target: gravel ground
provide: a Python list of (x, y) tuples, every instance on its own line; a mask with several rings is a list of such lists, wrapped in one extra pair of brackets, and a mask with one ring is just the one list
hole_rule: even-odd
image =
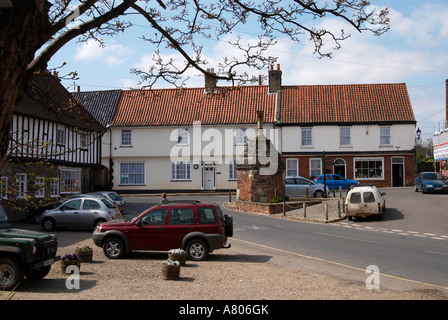
[[(91, 231), (55, 231), (59, 241), (58, 254), (74, 253), (77, 247), (88, 245), (94, 249), (93, 262), (80, 264), (80, 289), (67, 289), (66, 282), (73, 284), (68, 275), (61, 272), (59, 262), (54, 264), (48, 276), (39, 281), (24, 281), (14, 293), (0, 292), (0, 300), (8, 299), (15, 300), (187, 300), (259, 300), (263, 299), (276, 300), (343, 300), (347, 299), (368, 300), (447, 300), (447, 296), (436, 290), (393, 291), (384, 289), (376, 290), (368, 290), (364, 283), (344, 280), (327, 275), (305, 272), (298, 267), (287, 267), (292, 264), (280, 265), (278, 259), (262, 248), (257, 248), (236, 239), (230, 239), (233, 248), (214, 251), (206, 261), (196, 262), (188, 261), (181, 269), (179, 280), (164, 280), (161, 273), (162, 263), (167, 257), (167, 252), (135, 252), (126, 258), (119, 260), (110, 260), (105, 257), (101, 248), (95, 246), (91, 239)], [(40, 226), (16, 223), (14, 227), (40, 230)]]

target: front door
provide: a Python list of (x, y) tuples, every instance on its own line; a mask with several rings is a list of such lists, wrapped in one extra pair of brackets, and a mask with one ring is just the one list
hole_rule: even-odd
[(395, 187), (400, 187), (404, 186), (404, 159), (402, 158), (392, 158), (392, 186)]
[(206, 165), (204, 166), (203, 167), (203, 189), (206, 190), (215, 190), (215, 167), (211, 165)]

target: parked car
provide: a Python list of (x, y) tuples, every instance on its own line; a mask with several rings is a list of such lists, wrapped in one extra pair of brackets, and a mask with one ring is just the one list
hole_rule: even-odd
[[(324, 185), (320, 183), (315, 182), (302, 177), (296, 176), (298, 177), (286, 177), (285, 182), (285, 192), (288, 197), (315, 197), (319, 198), (324, 196)], [(327, 186), (327, 194), (329, 193), (329, 189)]]
[[(356, 186), (360, 185), (359, 181), (347, 179), (337, 174), (326, 174), (326, 184), (329, 189), (334, 189), (338, 190), (341, 186), (342, 189), (347, 189), (349, 190)], [(319, 183), (324, 184), (324, 175), (319, 175), (319, 176), (315, 178), (315, 182)]]
[[(34, 222), (39, 224), (40, 218), (40, 217), (44, 211), (54, 209), (58, 207), (68, 200), (70, 199), (82, 197), (89, 197), (93, 195), (85, 194), (71, 194), (59, 199), (55, 198), (53, 202), (48, 202), (47, 204), (39, 206), (36, 206), (27, 211), (25, 215), (27, 220), (31, 222)], [(106, 196), (99, 194), (98, 193), (97, 197), (105, 198)]]
[(76, 197), (63, 201), (58, 207), (44, 211), (40, 217), (40, 223), (45, 231), (53, 230), (58, 227), (94, 228), (98, 224), (115, 219), (121, 219), (122, 217), (121, 213), (117, 206), (105, 198), (95, 196), (81, 195)]
[(424, 193), (433, 192), (441, 192), (448, 193), (448, 184), (445, 179), (440, 173), (436, 172), (420, 172), (415, 179), (415, 191), (421, 190), (423, 194)]
[(385, 193), (383, 193), (375, 186), (358, 186), (353, 188), (348, 192), (345, 204), (346, 208), (346, 213), (347, 217), (350, 221), (354, 218), (363, 218), (367, 217), (374, 216), (381, 219), (386, 206), (384, 197)]
[(13, 228), (4, 209), (0, 202), (0, 292), (7, 290), (16, 290), (18, 285), (23, 281), (24, 277), (30, 280), (39, 280), (45, 277), (49, 272), (53, 263), (60, 260), (60, 256), (56, 256), (58, 245), (57, 237), (55, 235), (27, 230)]
[(99, 195), (104, 196), (109, 200), (116, 204), (122, 213), (123, 212), (125, 208), (126, 200), (123, 198), (117, 193), (113, 191), (98, 191), (96, 192), (92, 192), (88, 194), (91, 195)]
[(219, 206), (214, 203), (202, 203), (198, 201), (167, 201), (167, 203), (157, 205), (147, 210), (132, 220), (102, 223), (95, 230), (92, 235), (93, 240), (96, 245), (103, 248), (104, 254), (111, 259), (122, 258), (133, 250), (160, 250), (165, 251), (180, 248), (185, 249), (188, 259), (197, 261), (205, 259), (214, 249), (227, 248), (227, 238), (233, 236), (233, 217), (223, 214)]

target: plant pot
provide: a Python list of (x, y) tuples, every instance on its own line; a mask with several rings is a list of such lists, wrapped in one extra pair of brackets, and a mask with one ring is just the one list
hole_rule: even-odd
[(93, 257), (93, 250), (87, 251), (76, 250), (76, 255), (80, 258), (81, 262), (91, 262)]
[(178, 261), (179, 262), (181, 266), (185, 265), (186, 261), (186, 253), (178, 254), (169, 253), (168, 256), (168, 258), (174, 261)]
[(62, 273), (66, 274), (66, 268), (71, 265), (76, 265), (80, 270), (81, 260), (79, 259), (75, 260), (61, 260), (61, 269)]
[(167, 265), (163, 264), (162, 267), (162, 276), (164, 280), (175, 280), (179, 279), (180, 269), (180, 264), (179, 266)]

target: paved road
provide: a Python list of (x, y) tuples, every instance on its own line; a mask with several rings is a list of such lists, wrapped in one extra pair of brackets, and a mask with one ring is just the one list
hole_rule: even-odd
[[(317, 224), (243, 213), (222, 209), (227, 213), (234, 216), (235, 233), (230, 242), (238, 242), (265, 252), (276, 257), (275, 261), (306, 272), (320, 272), (363, 282), (367, 277), (365, 271), (367, 267), (373, 265), (378, 267), (381, 275), (381, 285), (395, 289), (413, 289), (418, 288), (448, 290), (448, 219), (446, 211), (448, 204), (448, 195), (423, 195), (408, 188), (386, 190), (387, 210), (382, 221), (362, 221), (350, 222), (346, 220), (330, 224)], [(158, 202), (158, 197), (129, 197), (128, 212), (133, 215)], [(224, 203), (228, 201), (228, 196), (205, 196), (195, 195), (187, 198)]]

